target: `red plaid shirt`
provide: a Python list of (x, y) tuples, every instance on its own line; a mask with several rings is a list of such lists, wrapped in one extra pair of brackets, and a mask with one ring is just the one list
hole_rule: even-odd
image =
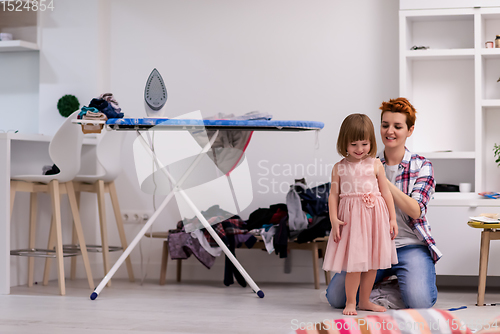
[[(244, 234), (248, 232), (245, 228), (245, 222), (239, 218), (231, 218), (224, 221), (225, 222), (218, 223), (212, 226), (217, 234), (222, 238), (229, 234), (234, 234), (232, 235), (240, 234)], [(202, 229), (204, 235), (209, 243), (211, 247), (217, 247), (219, 246), (210, 234), (206, 229)]]
[[(431, 234), (431, 228), (426, 218), (427, 206), (435, 190), (435, 183), (433, 169), (431, 162), (427, 160), (423, 157), (412, 153), (405, 147), (405, 154), (399, 166), (395, 184), (401, 191), (417, 201), (420, 207), (421, 215), (417, 220), (407, 216), (405, 220), (409, 227), (414, 231), (418, 238), (427, 243), (429, 249), (434, 262), (437, 262), (443, 255), (436, 246), (435, 242)], [(378, 153), (378, 157), (385, 166), (384, 151)]]

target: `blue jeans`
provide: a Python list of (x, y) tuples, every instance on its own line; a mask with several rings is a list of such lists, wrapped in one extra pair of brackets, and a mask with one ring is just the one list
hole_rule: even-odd
[[(429, 308), (433, 306), (437, 299), (437, 295), (435, 266), (427, 247), (422, 245), (410, 245), (398, 248), (397, 247), (398, 263), (390, 268), (378, 270), (375, 283), (379, 282), (385, 277), (396, 275), (398, 279), (402, 299), (407, 308)], [(333, 308), (344, 308), (346, 303), (345, 284), (346, 273), (342, 272), (334, 275), (327, 289), (326, 294), (327, 299)]]

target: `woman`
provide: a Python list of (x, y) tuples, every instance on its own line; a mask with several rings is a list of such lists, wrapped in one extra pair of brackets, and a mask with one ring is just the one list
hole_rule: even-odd
[[(407, 308), (430, 308), (435, 304), (437, 296), (435, 264), (442, 255), (436, 246), (430, 232), (430, 228), (426, 218), (427, 206), (434, 192), (435, 185), (432, 164), (423, 157), (413, 154), (405, 147), (406, 139), (413, 134), (416, 115), (415, 109), (406, 98), (397, 98), (381, 104), (381, 125), (380, 132), (385, 149), (377, 155), (384, 166), (391, 193), (394, 199), (399, 232), (396, 241), (398, 263), (387, 269), (377, 271), (376, 283), (386, 277), (393, 275), (397, 275), (402, 300)], [(335, 274), (330, 283), (326, 293), (328, 301), (333, 307), (340, 308), (345, 307), (346, 298), (345, 293), (345, 272)]]

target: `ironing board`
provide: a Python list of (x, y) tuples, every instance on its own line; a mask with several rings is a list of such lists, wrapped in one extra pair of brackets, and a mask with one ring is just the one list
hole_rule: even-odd
[[(168, 172), (157, 158), (155, 153), (141, 135), (141, 131), (152, 129), (157, 130), (174, 131), (178, 130), (195, 132), (203, 129), (215, 132), (198, 156), (200, 157), (209, 150), (221, 131), (233, 130), (248, 131), (296, 131), (321, 130), (325, 123), (313, 121), (283, 120), (210, 120), (188, 119), (148, 118), (119, 118), (107, 120), (105, 124), (109, 129), (120, 131), (136, 131), (143, 146), (148, 149), (151, 157), (162, 171)], [(161, 204), (122, 254), (115, 264), (106, 275), (90, 296), (92, 300), (96, 299), (102, 290), (154, 222), (160, 213), (172, 198), (175, 190), (180, 193), (196, 215), (199, 220), (207, 230), (245, 279), (254, 292), (261, 298), (265, 296), (227, 247), (204, 217), (180, 187), (190, 174), (199, 161), (198, 157), (185, 172), (179, 180), (173, 179), (171, 175), (167, 175), (175, 186), (171, 190)], [(85, 121), (79, 120), (74, 123), (85, 124), (83, 123), (102, 124), (102, 121)]]
[(292, 131), (319, 130), (324, 127), (324, 123), (313, 121), (287, 120), (215, 120), (179, 119), (157, 118), (116, 118), (106, 121), (106, 125), (115, 130), (144, 130), (152, 128), (168, 130), (194, 130), (202, 128), (209, 130), (235, 130), (258, 131)]

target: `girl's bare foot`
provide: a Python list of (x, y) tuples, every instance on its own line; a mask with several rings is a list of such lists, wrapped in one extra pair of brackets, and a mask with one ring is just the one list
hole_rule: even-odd
[(355, 304), (346, 304), (346, 306), (344, 310), (343, 309), (343, 314), (346, 315), (357, 315), (356, 306)]
[(378, 312), (385, 312), (386, 310), (386, 308), (384, 307), (368, 301), (369, 302), (364, 303), (360, 302), (359, 303), (358, 305), (360, 310), (364, 310)]

